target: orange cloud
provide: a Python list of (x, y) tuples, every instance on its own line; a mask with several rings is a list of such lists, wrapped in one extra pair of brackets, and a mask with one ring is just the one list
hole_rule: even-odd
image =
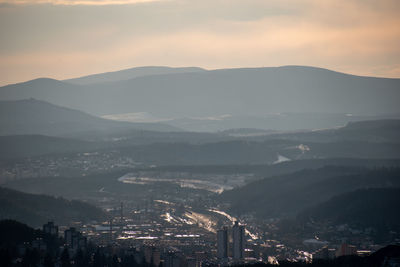
[[(146, 14), (135, 13), (135, 8), (120, 7), (124, 16), (111, 16), (103, 9), (90, 10), (89, 16), (101, 11), (102, 17), (91, 17), (90, 21), (71, 26), (64, 26), (68, 31), (57, 31), (41, 35), (47, 39), (34, 46), (28, 44), (22, 48), (0, 53), (0, 82), (5, 83), (30, 79), (40, 76), (48, 76), (60, 79), (94, 73), (145, 65), (196, 66), (207, 68), (274, 66), (287, 65), (312, 65), (355, 74), (375, 76), (400, 77), (400, 18), (397, 14), (400, 8), (396, 1), (384, 0), (378, 2), (357, 0), (339, 1), (328, 0), (324, 1), (306, 0), (297, 1), (303, 5), (294, 10), (290, 10), (292, 1), (260, 1), (256, 0), (242, 1), (214, 1), (220, 9), (207, 12), (206, 7), (211, 8), (213, 1), (205, 0), (192, 5), (190, 1), (171, 1), (166, 5), (151, 6), (147, 9), (139, 9)], [(281, 11), (263, 15), (259, 10), (263, 10), (267, 13), (275, 7)], [(255, 5), (252, 7), (246, 6), (246, 14), (240, 12), (240, 5)], [(253, 20), (253, 9), (257, 9)], [(87, 17), (87, 12), (79, 17)], [(120, 11), (114, 7), (113, 12)]]

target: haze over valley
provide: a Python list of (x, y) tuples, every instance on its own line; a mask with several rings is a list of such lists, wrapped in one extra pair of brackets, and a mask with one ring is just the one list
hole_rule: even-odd
[[(79, 220), (86, 222), (96, 219), (98, 230), (118, 209), (119, 203), (124, 205), (124, 220), (144, 223), (150, 215), (161, 223), (176, 227), (178, 237), (182, 224), (189, 227), (188, 231), (199, 240), (211, 240), (218, 229), (235, 219), (246, 225), (249, 239), (246, 246), (260, 252), (259, 243), (270, 247), (269, 252), (279, 257), (282, 245), (287, 256), (308, 258), (302, 253), (308, 249), (304, 242), (317, 232), (329, 243), (335, 244), (344, 236), (353, 244), (357, 238), (358, 246), (365, 247), (370, 238), (381, 244), (394, 242), (398, 236), (387, 233), (399, 229), (398, 218), (392, 216), (398, 201), (395, 196), (399, 186), (400, 148), (399, 90), (400, 80), (354, 76), (312, 67), (288, 66), (277, 68), (209, 70), (194, 68), (143, 67), (61, 81), (43, 78), (0, 88), (0, 124), (2, 203), (1, 218), (18, 220), (36, 228), (50, 218), (61, 224)], [(63, 207), (65, 200), (56, 205), (73, 214), (61, 217), (50, 210), (39, 208), (35, 214), (26, 206), (13, 202), (22, 197), (37, 197), (6, 189), (6, 187), (32, 194), (38, 194), (44, 204), (52, 196), (73, 200), (86, 215), (78, 218), (74, 206)], [(337, 202), (355, 198), (379, 198), (380, 215), (391, 223), (386, 226), (372, 220), (367, 222), (360, 204), (351, 206), (357, 216), (347, 217)], [(321, 232), (321, 227), (340, 227), (375, 229), (370, 233), (348, 235), (348, 231), (332, 234)], [(137, 246), (145, 236), (127, 234), (134, 229), (121, 230), (115, 240), (128, 238)], [(95, 242), (104, 242), (101, 232), (94, 231)], [(260, 221), (270, 222), (266, 227)], [(206, 244), (202, 250), (209, 251)]]
[(110, 73), (101, 74), (64, 81), (58, 81), (44, 78), (7, 86), (0, 87), (0, 100), (9, 101), (33, 98), (60, 106), (75, 109), (105, 118), (134, 122), (158, 122), (171, 125), (189, 131), (213, 132), (237, 128), (258, 128), (270, 130), (289, 130), (330, 128), (344, 125), (350, 121), (390, 118), (398, 118), (400, 113), (398, 105), (400, 80), (355, 76), (318, 68), (298, 66), (286, 66), (275, 68), (232, 69), (208, 70), (197, 68), (178, 68), (154, 67), (136, 68)]
[(369, 267), (400, 266), (400, 16), (400, 3), (395, 0), (260, 1), (102, 0), (0, 0), (0, 266), (77, 267), (200, 267), (210, 266)]

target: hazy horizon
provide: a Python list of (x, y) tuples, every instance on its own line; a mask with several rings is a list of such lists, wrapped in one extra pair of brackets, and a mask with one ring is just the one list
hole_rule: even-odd
[(0, 32), (2, 39), (0, 50), (0, 85), (25, 81), (40, 77), (48, 77), (60, 80), (87, 75), (131, 68), (135, 66), (193, 66), (210, 69), (296, 65), (315, 66), (356, 75), (393, 78), (400, 77), (400, 35), (399, 2), (391, 0), (379, 1), (315, 1), (305, 0), (293, 2), (287, 1), (214, 1), (150, 0), (66, 1), (52, 0), (22, 1), (0, 0)]
[[(167, 68), (171, 69), (171, 72), (165, 74), (174, 74), (173, 70), (176, 69), (197, 68), (203, 71), (233, 70), (238, 69), (253, 69), (274, 68), (297, 67), (304, 67), (309, 68), (322, 69), (342, 74), (359, 77), (379, 78), (388, 79), (400, 79), (400, 77), (388, 77), (368, 75), (363, 75), (346, 72), (324, 67), (316, 66), (301, 65), (297, 65), (287, 64), (289, 65), (269, 66), (237, 67), (215, 68), (208, 68), (197, 66), (178, 66), (156, 65), (151, 65), (128, 67), (129, 68), (102, 71), (94, 73), (90, 73), (64, 78), (58, 78), (47, 76), (43, 76), (33, 77), (32, 79), (17, 81), (9, 83), (5, 83), (3, 84), (0, 80), (0, 87), (28, 82), (30, 81), (42, 79), (51, 79), (63, 82), (68, 82), (76, 80), (117, 73), (132, 70), (146, 68)], [(132, 79), (143, 76), (146, 76), (146, 74), (135, 77), (128, 79)], [(154, 74), (147, 74), (150, 75), (156, 75)], [(119, 80), (124, 80), (123, 78)]]
[(400, 266), (400, 8), (400, 0), (33, 0), (0, 0), (0, 266), (124, 267), (275, 266)]

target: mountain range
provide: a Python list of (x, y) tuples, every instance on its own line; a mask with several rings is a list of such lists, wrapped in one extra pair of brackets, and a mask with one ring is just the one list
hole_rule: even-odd
[(204, 69), (196, 67), (188, 67), (176, 68), (159, 66), (146, 66), (142, 67), (139, 67), (122, 70), (90, 75), (85, 76), (71, 79), (63, 80), (69, 83), (81, 85), (91, 84), (95, 84), (105, 82), (121, 81), (143, 76), (160, 75), (168, 74), (185, 73), (198, 72), (205, 71)]
[[(399, 114), (400, 110), (398, 103), (400, 96), (400, 79), (365, 77), (350, 75), (319, 68), (299, 66), (286, 66), (282, 67), (206, 70), (195, 68), (185, 68), (179, 69), (155, 67), (151, 68), (133, 69), (120, 72), (104, 74), (63, 81), (42, 78), (22, 83), (0, 87), (0, 100), (20, 100), (32, 97), (36, 99), (98, 115), (146, 112), (165, 119), (194, 118), (201, 121), (222, 123), (229, 117), (238, 118), (239, 122), (231, 123), (229, 128), (243, 128), (242, 124), (252, 118), (267, 118), (281, 114), (291, 113), (330, 114), (345, 114), (349, 117), (356, 116)], [(274, 125), (267, 120), (262, 127), (272, 129)], [(302, 128), (299, 120), (300, 126), (296, 124), (296, 129)], [(247, 124), (246, 128), (254, 127)], [(282, 121), (282, 116), (277, 119)]]

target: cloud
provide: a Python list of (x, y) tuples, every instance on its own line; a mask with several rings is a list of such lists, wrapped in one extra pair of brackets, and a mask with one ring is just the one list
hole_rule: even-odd
[[(289, 65), (311, 65), (361, 75), (400, 77), (400, 16), (400, 1), (394, 0), (373, 1), (369, 0), (300, 0), (296, 1), (282, 0), (202, 0), (169, 0), (152, 2), (144, 5), (117, 5), (103, 6), (77, 5), (73, 6), (53, 5), (24, 5), (0, 9), (0, 34), (2, 41), (0, 48), (0, 81), (4, 83), (25, 80), (41, 76), (50, 76), (59, 79), (144, 65), (197, 66), (208, 68), (272, 66)], [(105, 3), (116, 1), (101, 1)]]

